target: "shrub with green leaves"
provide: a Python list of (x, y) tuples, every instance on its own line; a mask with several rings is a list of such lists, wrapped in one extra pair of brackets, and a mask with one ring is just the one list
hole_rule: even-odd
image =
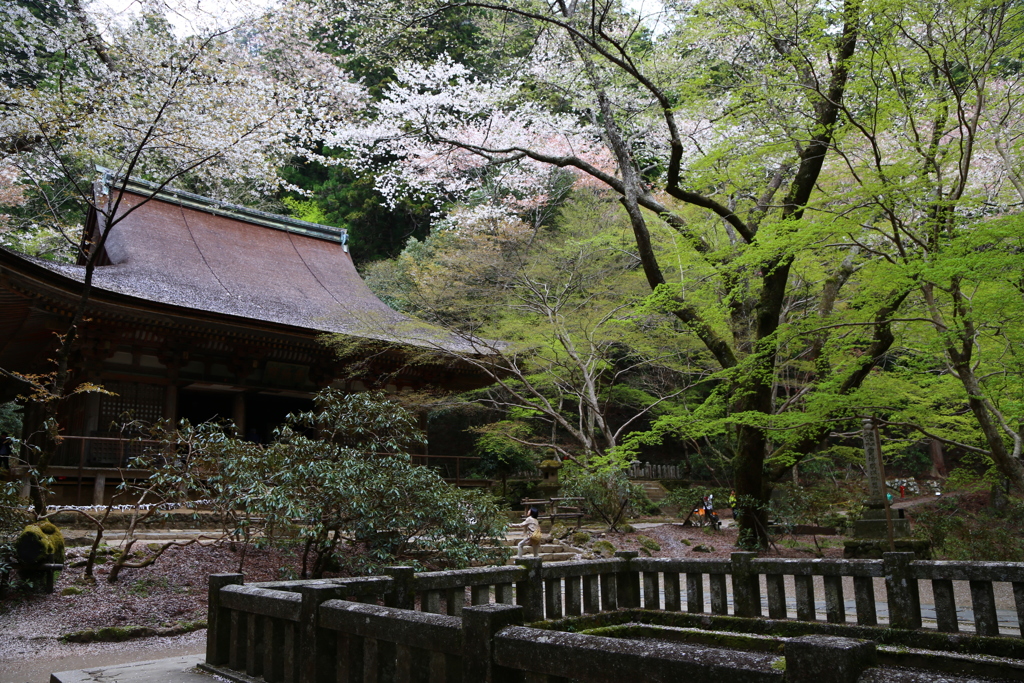
[(996, 510), (991, 508), (965, 509), (975, 507), (969, 497), (949, 496), (937, 501), (933, 504), (915, 509), (913, 519), (914, 536), (931, 541), (933, 553), (937, 559), (964, 561), (999, 561), (1024, 562), (1024, 540), (1019, 532), (1024, 524), (1024, 500), (1010, 499), (1004, 509)]
[(770, 508), (771, 517), (786, 529), (803, 524), (817, 526), (845, 526), (845, 519), (838, 514), (840, 510), (849, 510), (851, 503), (847, 498), (846, 492), (833, 486), (824, 485), (814, 486), (797, 486), (789, 483), (776, 485)]
[(662, 501), (662, 506), (678, 506), (678, 516), (685, 519), (691, 511), (702, 506), (703, 497), (710, 494), (714, 496), (713, 501), (716, 510), (728, 507), (728, 500), (729, 490), (721, 487), (713, 487), (695, 486), (691, 488), (677, 488), (670, 491)]
[(504, 420), (483, 426), (476, 430), (479, 435), (476, 441), (474, 452), (480, 459), (476, 469), (482, 475), (498, 479), (501, 483), (501, 497), (507, 499), (507, 482), (509, 477), (519, 472), (535, 467), (537, 459), (531, 448), (520, 442), (529, 436), (529, 426), (521, 422)]
[(13, 567), (16, 554), (15, 545), (15, 540), (24, 527), (31, 519), (27, 511), (28, 500), (20, 497), (19, 490), (20, 482), (14, 481), (0, 482), (0, 596), (4, 593), (7, 587), (15, 582)]
[(583, 498), (583, 504), (587, 513), (602, 520), (613, 530), (620, 529), (624, 520), (631, 514), (652, 504), (641, 486), (630, 481), (622, 469), (606, 468), (585, 469), (569, 462), (561, 471), (562, 495)]
[(305, 548), (303, 565), (312, 553), (311, 573), (317, 577), (332, 569), (366, 573), (397, 562), (433, 566), (464, 566), (473, 561), (493, 559), (494, 539), (504, 536), (505, 522), (493, 498), (483, 492), (465, 492), (447, 483), (434, 470), (413, 464), (407, 451), (423, 440), (413, 415), (379, 393), (347, 394), (330, 388), (318, 394), (312, 411), (290, 415), (276, 442), (261, 448), (241, 441), (222, 429), (205, 429), (194, 439), (207, 494), (243, 512), (245, 520), (259, 519), (269, 530), (292, 529), (297, 521)]
[(22, 419), (21, 408), (16, 402), (0, 403), (0, 433), (5, 432), (11, 435), (17, 435), (21, 433)]

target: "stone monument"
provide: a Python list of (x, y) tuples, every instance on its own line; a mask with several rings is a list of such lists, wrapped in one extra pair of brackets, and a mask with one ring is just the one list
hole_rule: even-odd
[[(856, 539), (888, 539), (888, 529), (884, 475), (881, 468), (881, 461), (872, 418), (863, 418), (862, 428), (865, 456), (865, 462), (868, 484), (868, 496), (865, 502), (865, 510), (862, 517), (854, 522), (853, 534)], [(910, 535), (909, 520), (893, 516), (893, 538), (904, 538)]]
[(896, 511), (888, 509), (879, 443), (873, 419), (863, 418), (862, 427), (865, 455), (865, 466), (868, 483), (868, 494), (863, 515), (853, 523), (853, 540), (844, 541), (844, 558), (881, 558), (882, 553), (890, 551), (889, 524), (892, 524), (892, 545), (896, 551), (913, 552), (921, 559), (929, 559), (930, 549), (927, 541), (910, 539), (910, 523), (902, 514), (902, 510)]

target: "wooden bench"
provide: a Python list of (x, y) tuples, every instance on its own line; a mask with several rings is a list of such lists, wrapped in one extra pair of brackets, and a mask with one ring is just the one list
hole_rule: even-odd
[(539, 507), (539, 519), (549, 519), (553, 525), (557, 520), (570, 519), (575, 519), (574, 529), (578, 528), (582, 521), (583, 514), (581, 505), (584, 499), (580, 497), (555, 497), (547, 499), (522, 499), (522, 504), (526, 507)]

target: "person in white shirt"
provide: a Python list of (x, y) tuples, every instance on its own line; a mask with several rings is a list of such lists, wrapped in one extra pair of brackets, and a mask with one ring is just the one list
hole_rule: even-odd
[(510, 527), (518, 527), (524, 529), (524, 538), (517, 544), (518, 552), (517, 557), (522, 557), (524, 547), (528, 544), (532, 547), (535, 558), (539, 556), (539, 547), (541, 543), (541, 532), (538, 517), (538, 511), (536, 507), (531, 507), (528, 512), (524, 521), (518, 524), (510, 524)]

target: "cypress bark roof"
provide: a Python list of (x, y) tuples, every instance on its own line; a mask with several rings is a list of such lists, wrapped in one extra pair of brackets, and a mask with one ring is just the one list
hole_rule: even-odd
[[(324, 332), (406, 344), (465, 348), (470, 345), (392, 310), (371, 292), (356, 270), (345, 247), (346, 231), (219, 203), (190, 193), (162, 191), (154, 195), (155, 186), (134, 180), (126, 186), (118, 213), (122, 217), (112, 228), (105, 245), (105, 254), (93, 275), (95, 289), (174, 306)], [(23, 257), (47, 269), (78, 282), (84, 281), (85, 267)]]

